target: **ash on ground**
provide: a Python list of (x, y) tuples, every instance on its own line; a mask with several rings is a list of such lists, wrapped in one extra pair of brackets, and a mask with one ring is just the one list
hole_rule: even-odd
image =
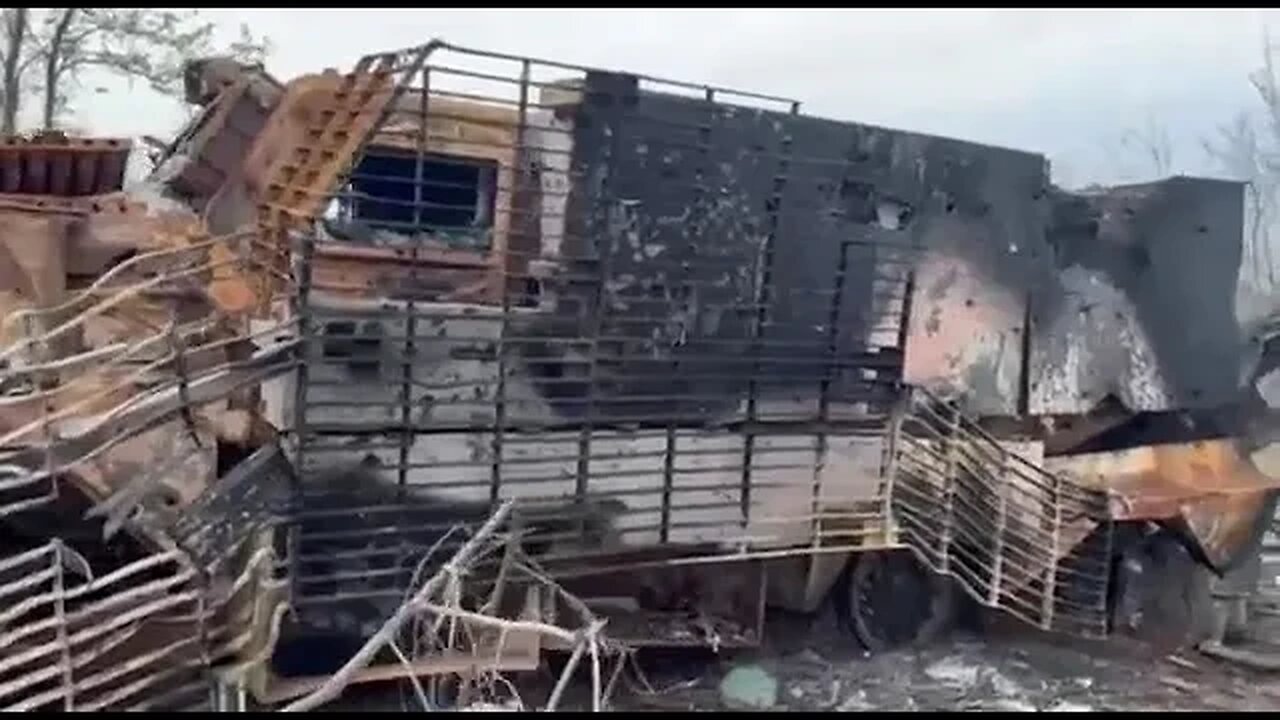
[(1125, 711), (1132, 710), (1280, 710), (1280, 674), (1270, 675), (1243, 669), (1204, 656), (1191, 649), (1171, 654), (1116, 637), (1103, 641), (1087, 641), (1007, 627), (997, 622), (980, 633), (962, 630), (929, 646), (871, 656), (860, 649), (855, 640), (826, 616), (815, 619), (775, 616), (768, 623), (765, 646), (757, 651), (698, 656), (666, 653), (640, 661), (652, 691), (631, 680), (616, 692), (611, 705), (616, 710), (685, 709), (689, 710), (754, 709), (844, 711), (889, 710)]
[[(643, 674), (628, 670), (618, 682), (607, 708), (616, 711), (729, 710), (744, 709), (786, 711), (954, 710), (1091, 712), (1157, 710), (1280, 710), (1280, 673), (1262, 673), (1216, 660), (1189, 648), (1173, 653), (1119, 637), (1096, 641), (1032, 632), (1023, 625), (997, 615), (981, 630), (957, 631), (929, 646), (874, 655), (864, 652), (850, 633), (838, 627), (830, 613), (811, 618), (773, 612), (767, 622), (764, 647), (754, 650), (716, 652), (689, 648), (642, 651), (637, 658)], [(411, 691), (392, 683), (354, 689), (326, 710), (389, 711), (414, 709)], [(567, 658), (553, 654), (539, 671), (508, 676), (520, 694), (520, 708), (542, 708)], [(559, 706), (562, 711), (590, 710), (590, 674), (580, 671)], [(479, 709), (509, 709), (511, 699), (499, 699)]]

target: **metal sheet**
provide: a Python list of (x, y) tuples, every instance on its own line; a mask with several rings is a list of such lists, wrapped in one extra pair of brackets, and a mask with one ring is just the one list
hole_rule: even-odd
[(1048, 274), (1043, 228), (1046, 167), (1041, 156), (950, 141), (933, 141), (904, 157), (913, 157), (922, 169), (915, 196), (919, 198), (915, 233), (925, 252), (917, 264), (905, 351), (904, 380), (963, 403), (971, 412), (987, 415), (1016, 415), (1022, 408), (1027, 303)]
[(1240, 453), (1233, 440), (1209, 440), (1185, 444), (1155, 445), (1120, 451), (1054, 457), (1046, 459), (1045, 466), (1048, 471), (1060, 474), (1085, 487), (1107, 492), (1112, 496), (1111, 516), (1117, 520), (1138, 519), (1160, 520), (1183, 519), (1211, 562), (1220, 566), (1236, 556), (1253, 540), (1252, 536), (1269, 493), (1280, 488), (1280, 479), (1268, 478)]
[(199, 564), (207, 570), (215, 566), (241, 543), (286, 513), (293, 483), (292, 470), (278, 445), (270, 444), (256, 451), (207, 488), (196, 500), (186, 507), (170, 528), (166, 528), (173, 540)]
[(1158, 183), (1121, 187), (1084, 195), (1054, 194), (1054, 216), (1048, 230), (1057, 278), (1037, 292), (1030, 349), (1029, 411), (1036, 414), (1085, 413), (1111, 394), (1133, 412), (1218, 407), (1236, 401), (1246, 350), (1235, 319), (1234, 300), (1243, 242), (1243, 184), (1222, 181), (1175, 177)]
[(152, 177), (163, 181), (199, 211), (224, 184), (237, 175), (243, 160), (283, 92), (283, 87), (259, 71), (241, 67), (229, 68), (223, 63), (213, 61), (201, 67), (206, 77), (196, 80), (210, 96), (209, 102), (177, 136), (171, 146), (158, 161)]
[(68, 137), (58, 133), (50, 133), (29, 138), (15, 137), (0, 139), (0, 193), (30, 195), (75, 196), (97, 195), (121, 191), (126, 164), (131, 145), (129, 139)]

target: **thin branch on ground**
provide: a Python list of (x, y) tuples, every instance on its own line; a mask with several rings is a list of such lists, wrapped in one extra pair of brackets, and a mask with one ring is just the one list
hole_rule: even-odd
[[(296, 712), (312, 710), (338, 697), (361, 670), (368, 666), (375, 656), (401, 629), (413, 612), (414, 602), (403, 604), (391, 618), (362, 647), (359, 651), (317, 690), (287, 705), (283, 710), (287, 712)], [(508, 500), (489, 519), (427, 583), (415, 594), (414, 601), (429, 597), (440, 589), (441, 585), (459, 573), (479, 552), (483, 543), (497, 531), (511, 513), (513, 503)]]
[(414, 672), (413, 663), (405, 655), (393, 639), (387, 644), (402, 664), (405, 669), (422, 709), (429, 711), (433, 709), (432, 705), (429, 701), (416, 672)]
[[(292, 712), (315, 709), (339, 696), (385, 647), (395, 655), (410, 681), (419, 705), (427, 711), (439, 707), (442, 682), (458, 682), (454, 703), (461, 707), (494, 699), (503, 694), (496, 686), (501, 683), (522, 709), (527, 707), (514, 684), (500, 673), (512, 632), (532, 638), (534, 653), (544, 646), (536, 638), (552, 638), (573, 653), (560, 674), (545, 707), (549, 712), (559, 706), (583, 658), (590, 653), (591, 710), (604, 709), (628, 663), (635, 663), (631, 650), (604, 637), (605, 620), (598, 618), (585, 603), (554, 581), (521, 550), (520, 532), (498, 533), (511, 517), (513, 504), (509, 502), (500, 507), (476, 533), (416, 591), (409, 592), (395, 613), (342, 668), (312, 693), (282, 708)], [(479, 564), (489, 565), (492, 551), (506, 547), (487, 599), (469, 593), (467, 579)], [(526, 589), (525, 608), (517, 618), (500, 617), (507, 584), (515, 582)], [(539, 615), (562, 602), (582, 619), (577, 628), (567, 628), (538, 619)], [(463, 658), (464, 666), (448, 671), (428, 671), (433, 654)], [(454, 531), (450, 531), (429, 549), (413, 573), (413, 588), (430, 558)], [(413, 648), (408, 656), (401, 650), (400, 633), (408, 627)], [(618, 660), (605, 684), (603, 666), (615, 656)], [(536, 600), (547, 596), (546, 588), (552, 591), (550, 608), (542, 608)], [(419, 675), (431, 674), (428, 684), (421, 682)]]

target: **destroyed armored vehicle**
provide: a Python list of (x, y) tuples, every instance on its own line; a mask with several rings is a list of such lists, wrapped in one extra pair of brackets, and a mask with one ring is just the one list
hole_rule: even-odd
[[(966, 604), (998, 609), (1040, 628), (1100, 637), (1165, 593), (1208, 593), (1212, 578), (1255, 567), (1259, 540), (1271, 521), (1280, 468), (1268, 464), (1270, 408), (1254, 384), (1273, 369), (1264, 334), (1243, 330), (1234, 305), (1246, 232), (1242, 185), (1190, 177), (1079, 194), (1053, 187), (1042, 155), (803, 115), (796, 101), (435, 44), (366, 58), (349, 75), (329, 71), (284, 82), (220, 59), (191, 66), (187, 91), (204, 110), (158, 159), (151, 207), (182, 208), (193, 229), (165, 247), (201, 253), (198, 316), (221, 329), (227, 359), (203, 376), (171, 358), (169, 385), (138, 385), (169, 424), (169, 455), (216, 447), (197, 484), (164, 502), (118, 478), (74, 483), (120, 525), (218, 575), (248, 572), (248, 556), (272, 555), (278, 572), (238, 618), (273, 661), (242, 664), (240, 679), (264, 703), (300, 696), (320, 686), (402, 605), (454, 525), (478, 526), (508, 500), (523, 550), (584, 605), (609, 618), (608, 634), (622, 644), (735, 646), (759, 643), (766, 605), (813, 611), (830, 601), (854, 636), (874, 650), (937, 636)], [(115, 443), (128, 434), (96, 415), (48, 434), (38, 418), (9, 436), (7, 462), (32, 477), (73, 471), (94, 432)], [(355, 681), (462, 670), (455, 660), (408, 665), (391, 660), (360, 671)], [(563, 597), (509, 592), (507, 614), (564, 615)], [(467, 662), (517, 669), (535, 666), (546, 641)], [(1166, 621), (1163, 633), (1195, 635), (1199, 616)], [(30, 330), (14, 347), (55, 351)], [(22, 370), (56, 376), (57, 354)]]

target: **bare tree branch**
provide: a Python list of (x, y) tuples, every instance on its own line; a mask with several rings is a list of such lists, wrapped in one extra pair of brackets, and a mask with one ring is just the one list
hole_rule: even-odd
[(29, 9), (23, 8), (13, 8), (3, 10), (3, 20), (5, 35), (5, 43), (3, 61), (3, 78), (0, 87), (0, 100), (3, 104), (3, 113), (0, 119), (0, 132), (9, 136), (16, 132), (18, 112), (21, 100), (21, 76), (23, 70), (30, 60), (24, 61), (23, 53), (28, 35)]
[[(141, 81), (162, 94), (180, 96), (183, 64), (194, 58), (213, 53), (214, 24), (203, 19), (197, 11), (108, 8), (56, 8), (43, 10), (9, 9), (3, 11), (6, 46), (0, 59), (3, 70), (3, 124), (6, 132), (13, 132), (21, 119), (21, 100), (28, 90), (41, 96), (40, 125), (47, 130), (56, 127), (61, 117), (70, 109), (83, 71), (91, 69), (102, 70), (132, 81)], [(238, 36), (222, 54), (229, 54), (242, 62), (261, 63), (270, 50), (269, 44), (242, 25)], [(22, 81), (37, 64), (42, 71), (28, 83)]]
[(399, 633), (402, 627), (413, 614), (415, 604), (439, 591), (453, 573), (468, 565), (509, 516), (513, 506), (512, 501), (506, 501), (485, 523), (455, 554), (442, 570), (430, 578), (408, 603), (403, 604), (342, 668), (329, 677), (323, 685), (308, 695), (292, 702), (283, 709), (286, 713), (311, 710), (337, 697), (361, 669), (365, 667), (384, 646)]
[(1202, 141), (1205, 152), (1229, 175), (1247, 183), (1247, 205), (1249, 209), (1241, 279), (1255, 291), (1268, 295), (1277, 285), (1277, 271), (1270, 228), (1276, 225), (1278, 218), (1277, 194), (1280, 190), (1280, 81), (1277, 77), (1274, 53), (1276, 49), (1265, 27), (1262, 40), (1263, 60), (1261, 67), (1249, 74), (1248, 80), (1263, 105), (1258, 111), (1238, 113), (1232, 121), (1218, 128), (1217, 137)]
[(1151, 173), (1156, 177), (1165, 177), (1173, 173), (1174, 146), (1166, 126), (1159, 122), (1153, 112), (1148, 112), (1144, 128), (1140, 130), (1130, 129), (1121, 134), (1119, 141), (1121, 148), (1137, 154)]
[(64, 58), (68, 51), (76, 46), (67, 44), (67, 34), (76, 15), (76, 8), (61, 9), (61, 13), (53, 23), (53, 28), (44, 58), (44, 76), (45, 88), (41, 128), (47, 130), (54, 128), (55, 112), (58, 108), (58, 94), (59, 81), (65, 71)]

